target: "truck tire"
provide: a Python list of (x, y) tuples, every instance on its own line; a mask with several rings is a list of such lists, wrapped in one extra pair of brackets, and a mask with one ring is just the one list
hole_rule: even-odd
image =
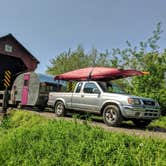
[(58, 117), (63, 116), (64, 116), (65, 112), (65, 108), (63, 102), (62, 101), (58, 101), (55, 105), (55, 108), (54, 106), (55, 113)]
[(105, 124), (109, 126), (115, 126), (113, 127), (118, 126), (120, 125), (122, 121), (122, 117), (121, 113), (119, 109), (116, 105), (109, 105), (105, 107), (103, 113), (103, 120)]
[(143, 128), (144, 128), (150, 124), (151, 122), (151, 120), (145, 120), (135, 119), (133, 120), (132, 120), (136, 127)]

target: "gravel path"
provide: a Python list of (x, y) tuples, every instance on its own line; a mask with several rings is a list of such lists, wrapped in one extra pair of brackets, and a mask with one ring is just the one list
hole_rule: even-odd
[[(122, 127), (109, 127), (105, 125), (102, 121), (97, 119), (93, 119), (93, 121), (88, 123), (92, 124), (90, 125), (96, 126), (102, 128), (107, 131), (112, 132), (124, 133), (125, 134), (134, 136), (138, 137), (136, 136), (147, 138), (155, 138), (162, 139), (166, 140), (166, 129), (156, 128), (140, 129), (135, 127), (134, 125), (130, 124), (123, 123), (121, 126)], [(57, 117), (54, 113), (48, 112), (38, 112), (30, 111), (36, 113), (47, 118), (62, 119), (72, 121), (74, 121), (74, 118), (73, 120), (72, 116), (61, 117)], [(82, 120), (78, 119), (77, 121), (81, 123), (86, 120)]]

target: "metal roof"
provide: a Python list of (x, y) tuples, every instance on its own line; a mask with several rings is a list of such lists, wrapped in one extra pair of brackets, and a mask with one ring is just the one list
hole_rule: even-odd
[(66, 85), (66, 81), (56, 80), (54, 80), (54, 77), (50, 75), (49, 75), (38, 73), (37, 74), (40, 80), (40, 82), (49, 83), (57, 84)]

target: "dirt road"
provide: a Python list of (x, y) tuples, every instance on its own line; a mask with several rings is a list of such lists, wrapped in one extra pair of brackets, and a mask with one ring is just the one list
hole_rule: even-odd
[[(130, 135), (147, 138), (152, 138), (165, 139), (166, 141), (166, 129), (158, 128), (157, 127), (144, 129), (140, 129), (135, 127), (134, 125), (130, 124), (123, 123), (121, 126), (122, 127), (109, 127), (104, 124), (102, 120), (97, 119), (93, 119), (92, 122), (89, 122), (90, 124), (91, 125), (99, 127), (110, 132), (124, 133), (125, 134)], [(70, 121), (74, 121), (74, 120), (70, 114), (70, 116), (62, 117), (57, 117), (54, 113), (48, 112), (38, 112), (30, 111), (35, 113), (47, 118), (62, 119)], [(86, 120), (84, 119), (78, 119), (77, 121), (81, 123), (82, 123)]]

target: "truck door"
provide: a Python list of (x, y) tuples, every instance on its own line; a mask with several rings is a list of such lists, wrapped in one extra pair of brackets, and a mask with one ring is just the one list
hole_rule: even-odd
[[(78, 101), (77, 102), (77, 107), (78, 105), (81, 110), (96, 112), (99, 111), (100, 101), (100, 91), (96, 85), (95, 83), (85, 83), (82, 93), (81, 91), (76, 97), (75, 95), (75, 99), (80, 100)], [(76, 100), (72, 102), (76, 104)]]
[(23, 81), (24, 79), (22, 91), (21, 104), (23, 105), (27, 105), (28, 101), (28, 96), (29, 86), (30, 74), (26, 74), (28, 73), (24, 74)]
[(72, 97), (72, 102), (71, 100), (72, 105), (71, 105), (73, 110), (74, 109), (82, 110), (81, 101), (81, 91), (83, 83), (78, 83), (77, 88), (73, 94)]

